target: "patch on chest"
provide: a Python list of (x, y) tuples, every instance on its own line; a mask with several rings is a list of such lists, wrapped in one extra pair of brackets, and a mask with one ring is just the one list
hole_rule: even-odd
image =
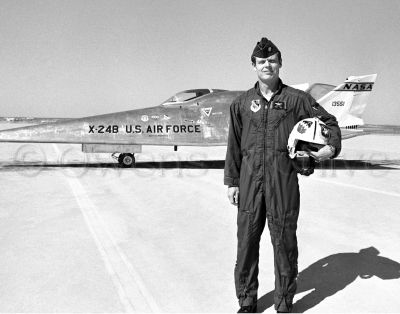
[(255, 112), (259, 111), (261, 107), (260, 100), (252, 100), (251, 105), (250, 107), (251, 111)]
[(278, 102), (274, 102), (272, 107), (273, 109), (282, 110), (287, 110), (287, 107), (286, 102), (282, 101), (276, 101)]

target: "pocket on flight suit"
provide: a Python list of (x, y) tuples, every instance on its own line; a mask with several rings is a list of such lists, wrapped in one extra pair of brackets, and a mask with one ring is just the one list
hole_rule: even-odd
[[(291, 110), (286, 111), (276, 114), (275, 118), (273, 122), (275, 137), (275, 150), (282, 152), (287, 152), (288, 139), (293, 128), (295, 124), (293, 114), (293, 109), (289, 109)], [(283, 111), (282, 109), (278, 111)]]
[(273, 125), (273, 126), (276, 130), (282, 122), (288, 118), (293, 111), (293, 107), (292, 109), (285, 110), (281, 109), (272, 109), (270, 112), (271, 115), (273, 115), (270, 120)]
[(256, 112), (254, 112), (250, 111), (250, 119), (251, 125), (250, 132), (253, 133), (257, 133), (260, 128), (262, 124), (262, 111), (261, 109)]

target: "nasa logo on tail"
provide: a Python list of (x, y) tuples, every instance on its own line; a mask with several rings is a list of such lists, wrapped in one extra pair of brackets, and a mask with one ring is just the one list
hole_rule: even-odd
[(367, 92), (372, 90), (374, 83), (372, 82), (359, 82), (357, 83), (345, 83), (337, 89), (334, 90), (339, 91), (350, 91), (357, 92), (355, 91), (362, 92)]

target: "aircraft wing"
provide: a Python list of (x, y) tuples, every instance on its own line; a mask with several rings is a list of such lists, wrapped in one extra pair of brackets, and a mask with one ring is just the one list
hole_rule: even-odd
[(378, 125), (366, 124), (364, 125), (357, 126), (343, 127), (341, 128), (342, 134), (342, 139), (347, 139), (359, 136), (368, 135), (400, 135), (400, 126), (390, 125)]

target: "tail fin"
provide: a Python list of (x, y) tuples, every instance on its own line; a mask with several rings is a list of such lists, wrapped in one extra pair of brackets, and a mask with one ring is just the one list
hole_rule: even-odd
[[(377, 77), (377, 74), (370, 74), (372, 75), (356, 76), (352, 76), (346, 79), (345, 82), (335, 88), (317, 100), (320, 105), (330, 113), (334, 115), (337, 119), (340, 127), (360, 125), (364, 124), (362, 117), (362, 115), (366, 107), (368, 98), (372, 90), (375, 81)], [(310, 87), (310, 92), (320, 84), (317, 84)]]

